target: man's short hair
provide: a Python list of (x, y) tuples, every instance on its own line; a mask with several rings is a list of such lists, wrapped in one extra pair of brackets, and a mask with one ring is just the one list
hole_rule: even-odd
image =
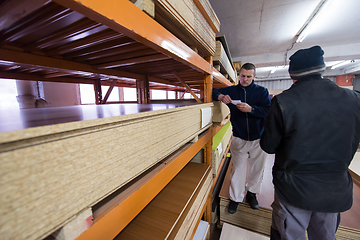
[(254, 70), (254, 75), (256, 72), (256, 68), (254, 64), (250, 63), (246, 63), (244, 64), (243, 64), (240, 70), (242, 69), (249, 70)]

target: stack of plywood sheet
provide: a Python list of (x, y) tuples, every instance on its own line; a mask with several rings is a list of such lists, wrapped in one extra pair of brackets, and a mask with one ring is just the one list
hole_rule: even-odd
[(220, 101), (214, 101), (213, 104), (214, 102), (213, 112), (213, 116), (212, 121), (215, 123), (221, 123), (230, 113), (229, 107), (225, 104)]
[(241, 202), (238, 206), (237, 212), (233, 214), (228, 213), (227, 209), (230, 201), (226, 198), (220, 197), (220, 221), (223, 223), (229, 223), (239, 227), (253, 231), (265, 235), (270, 236), (271, 218), (272, 210), (266, 208), (260, 207), (259, 210), (254, 210), (250, 208), (249, 204)]
[(267, 240), (270, 239), (266, 236), (249, 231), (242, 228), (240, 228), (230, 224), (224, 223), (222, 227), (221, 235), (219, 240)]
[(232, 126), (230, 121), (229, 121), (213, 136), (212, 156), (213, 177), (215, 178), (217, 174), (220, 163), (226, 153), (226, 150), (230, 142), (232, 135)]
[(215, 54), (213, 58), (213, 63), (215, 67), (219, 71), (233, 83), (237, 84), (238, 83), (237, 74), (233, 65), (233, 64), (230, 53), (227, 46), (226, 40), (224, 35), (223, 35), (216, 37), (216, 50)]
[(171, 104), (152, 104), (146, 105), (128, 104), (93, 106), (77, 106), (42, 109), (27, 109), (4, 113), (0, 113), (0, 211), (2, 215), (0, 222), (0, 235), (2, 239), (38, 239), (51, 233), (63, 225), (77, 214), (90, 207), (136, 177), (192, 139), (211, 125), (211, 118), (204, 116), (202, 109), (211, 109), (212, 103), (186, 106)]
[(200, 55), (204, 57), (213, 56), (215, 53), (216, 45), (215, 41), (216, 33), (219, 32), (220, 27), (220, 23), (208, 0), (186, 0), (182, 1), (174, 0), (155, 0), (155, 20), (157, 21), (169, 31), (186, 44), (195, 50), (196, 49)]
[(118, 240), (122, 239), (131, 240), (141, 240), (145, 239), (150, 240), (177, 239), (182, 240), (191, 239), (196, 227), (196, 223), (202, 214), (202, 210), (207, 200), (212, 184), (211, 168), (208, 165), (191, 162), (166, 186), (130, 224), (114, 239)]

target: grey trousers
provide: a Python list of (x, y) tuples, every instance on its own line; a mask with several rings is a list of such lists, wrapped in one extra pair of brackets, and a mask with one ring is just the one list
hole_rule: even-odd
[(292, 240), (306, 240), (305, 232), (307, 231), (309, 240), (336, 240), (335, 234), (337, 229), (338, 213), (331, 213), (315, 212), (301, 209), (290, 205), (279, 199), (275, 193), (275, 199), (271, 206), (272, 206), (273, 210), (272, 217), (272, 234), (271, 239)]

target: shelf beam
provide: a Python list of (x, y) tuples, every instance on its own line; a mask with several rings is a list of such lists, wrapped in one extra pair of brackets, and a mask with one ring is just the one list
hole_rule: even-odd
[[(213, 75), (215, 80), (227, 86), (233, 85), (225, 77), (214, 68), (204, 59), (153, 19), (128, 0), (106, 0), (102, 1), (92, 0), (54, 0), (54, 2), (78, 12), (96, 21), (101, 23), (118, 32), (120, 32), (133, 39), (186, 65), (203, 72)], [(143, 24), (138, 24), (140, 22)]]

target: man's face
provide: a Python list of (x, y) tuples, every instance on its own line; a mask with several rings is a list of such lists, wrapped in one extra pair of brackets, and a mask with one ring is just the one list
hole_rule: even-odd
[(252, 68), (251, 70), (241, 69), (239, 76), (240, 82), (240, 84), (244, 87), (249, 86), (252, 82), (252, 81), (255, 77), (256, 74), (254, 74), (254, 70)]

